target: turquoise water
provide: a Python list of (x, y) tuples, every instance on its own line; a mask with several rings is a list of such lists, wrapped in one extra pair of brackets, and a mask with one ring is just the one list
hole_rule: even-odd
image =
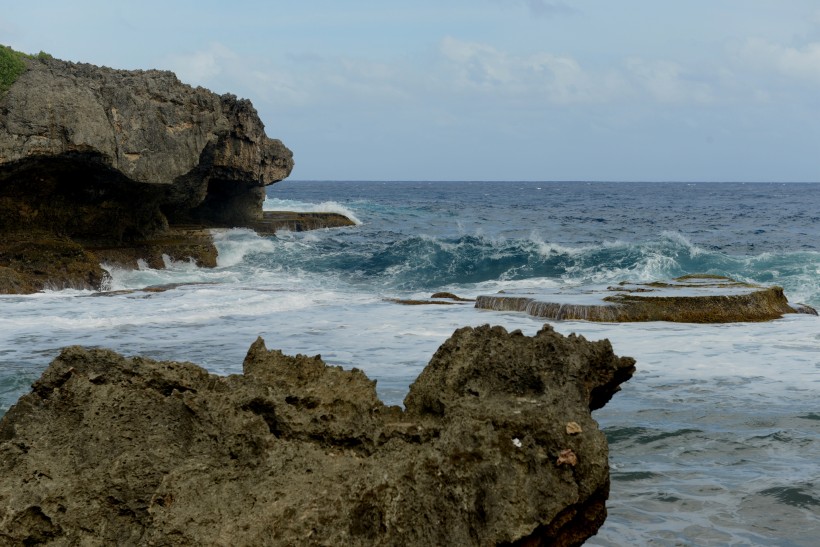
[[(492, 323), (535, 334), (542, 321), (519, 314), (476, 310), (470, 306), (399, 306), (388, 299), (425, 297), (441, 289), (469, 297), (514, 288), (555, 288), (663, 279), (690, 273), (709, 273), (782, 286), (790, 300), (820, 307), (820, 185), (756, 184), (329, 182), (282, 182), (270, 188), (267, 209), (336, 210), (356, 217), (359, 226), (262, 238), (245, 229), (216, 232), (219, 267), (205, 271), (187, 263), (169, 263), (168, 270), (111, 270), (114, 289), (136, 289), (155, 284), (184, 283), (163, 293), (100, 294), (69, 291), (0, 298), (0, 412), (4, 412), (64, 346), (74, 344), (109, 347), (126, 354), (192, 361), (218, 373), (238, 373), (249, 344), (261, 334), (269, 347), (292, 353), (321, 354), (329, 363), (361, 368), (378, 381), (379, 395), (389, 403), (400, 403), (409, 385), (441, 343), (459, 326)], [(609, 438), (613, 482), (607, 522), (590, 545), (814, 545), (820, 534), (820, 319), (797, 315), (769, 323), (720, 325), (557, 323), (557, 331), (611, 340), (616, 353), (636, 357), (638, 373), (608, 405), (594, 414)]]

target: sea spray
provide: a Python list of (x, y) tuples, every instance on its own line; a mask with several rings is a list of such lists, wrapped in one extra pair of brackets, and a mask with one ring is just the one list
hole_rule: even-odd
[(292, 200), (284, 200), (276, 198), (267, 197), (263, 203), (263, 211), (270, 211), (314, 212), (337, 213), (347, 217), (357, 225), (361, 225), (362, 221), (358, 218), (353, 210), (339, 203), (332, 201), (326, 201), (319, 203), (309, 203)]

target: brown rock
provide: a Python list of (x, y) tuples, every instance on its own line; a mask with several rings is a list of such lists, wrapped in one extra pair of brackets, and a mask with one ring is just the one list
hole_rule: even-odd
[(570, 449), (565, 449), (560, 451), (556, 463), (558, 465), (568, 465), (573, 467), (578, 464), (578, 458), (576, 454)]
[(19, 233), (5, 234), (0, 243), (0, 293), (18, 294), (34, 292), (46, 289), (58, 290), (67, 288), (80, 289), (100, 289), (109, 277), (106, 271), (102, 269), (97, 258), (77, 243), (67, 238), (52, 233), (40, 231), (31, 231)]
[(250, 227), (260, 234), (273, 234), (280, 230), (286, 230), (297, 232), (327, 228), (332, 228), (354, 226), (355, 224), (351, 219), (339, 213), (323, 212), (299, 212), (277, 211), (264, 211), (261, 219), (250, 224)]
[[(436, 353), (405, 399), (406, 410), (385, 406), (376, 398), (374, 383), (359, 371), (326, 366), (319, 357), (290, 356), (266, 349), (261, 339), (250, 347), (242, 374), (218, 378), (191, 364), (122, 357), (110, 351), (67, 348), (0, 422), (0, 544), (26, 544), (52, 540), (55, 544), (184, 545), (489, 545), (521, 541), (531, 544), (579, 545), (603, 523), (609, 483), (606, 440), (588, 411), (603, 404), (634, 371), (634, 360), (615, 357), (608, 342), (589, 342), (578, 336), (563, 337), (546, 327), (534, 337), (490, 326), (459, 329)], [(563, 429), (570, 416), (583, 424), (583, 432), (568, 439)], [(567, 448), (579, 456), (573, 465), (558, 464), (556, 455)]]
[(566, 425), (566, 433), (569, 435), (575, 435), (583, 432), (583, 430), (579, 424), (575, 422), (568, 422)]
[(475, 307), (503, 311), (520, 311), (538, 317), (556, 320), (583, 320), (605, 322), (665, 321), (691, 323), (718, 323), (752, 321), (766, 321), (781, 318), (784, 314), (797, 313), (817, 315), (818, 311), (805, 304), (790, 304), (781, 287), (768, 287), (740, 282), (725, 277), (709, 275), (687, 275), (671, 281), (640, 284), (623, 282), (618, 287), (607, 287), (596, 290), (585, 287), (578, 292), (561, 291), (542, 293), (531, 291), (508, 291), (503, 294), (478, 296)]

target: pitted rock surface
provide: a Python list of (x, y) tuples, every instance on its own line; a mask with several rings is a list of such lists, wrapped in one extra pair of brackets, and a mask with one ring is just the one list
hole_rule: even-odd
[(460, 328), (442, 345), (410, 390), (404, 408), (384, 406), (376, 397), (375, 384), (360, 371), (328, 366), (319, 357), (291, 356), (267, 350), (261, 338), (250, 347), (242, 374), (219, 378), (190, 363), (164, 362), (75, 347), (65, 349), (24, 397), (0, 420), (0, 544), (12, 545), (43, 541), (56, 545), (116, 543), (122, 545), (492, 545), (509, 543), (579, 545), (604, 523), (609, 482), (607, 443), (589, 411), (603, 405), (635, 371), (633, 359), (615, 356), (608, 341), (592, 342), (573, 335), (565, 338), (547, 326), (533, 337), (496, 327)]

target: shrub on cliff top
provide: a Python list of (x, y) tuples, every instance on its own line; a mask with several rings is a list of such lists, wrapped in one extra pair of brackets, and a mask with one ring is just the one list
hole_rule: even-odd
[(16, 51), (10, 47), (0, 44), (0, 95), (7, 91), (16, 80), (27, 68), (25, 58), (34, 59), (44, 62), (54, 58), (48, 53), (41, 51), (36, 55), (31, 55)]
[(25, 54), (18, 52), (7, 46), (0, 45), (0, 94), (5, 93), (22, 73), (26, 70)]

